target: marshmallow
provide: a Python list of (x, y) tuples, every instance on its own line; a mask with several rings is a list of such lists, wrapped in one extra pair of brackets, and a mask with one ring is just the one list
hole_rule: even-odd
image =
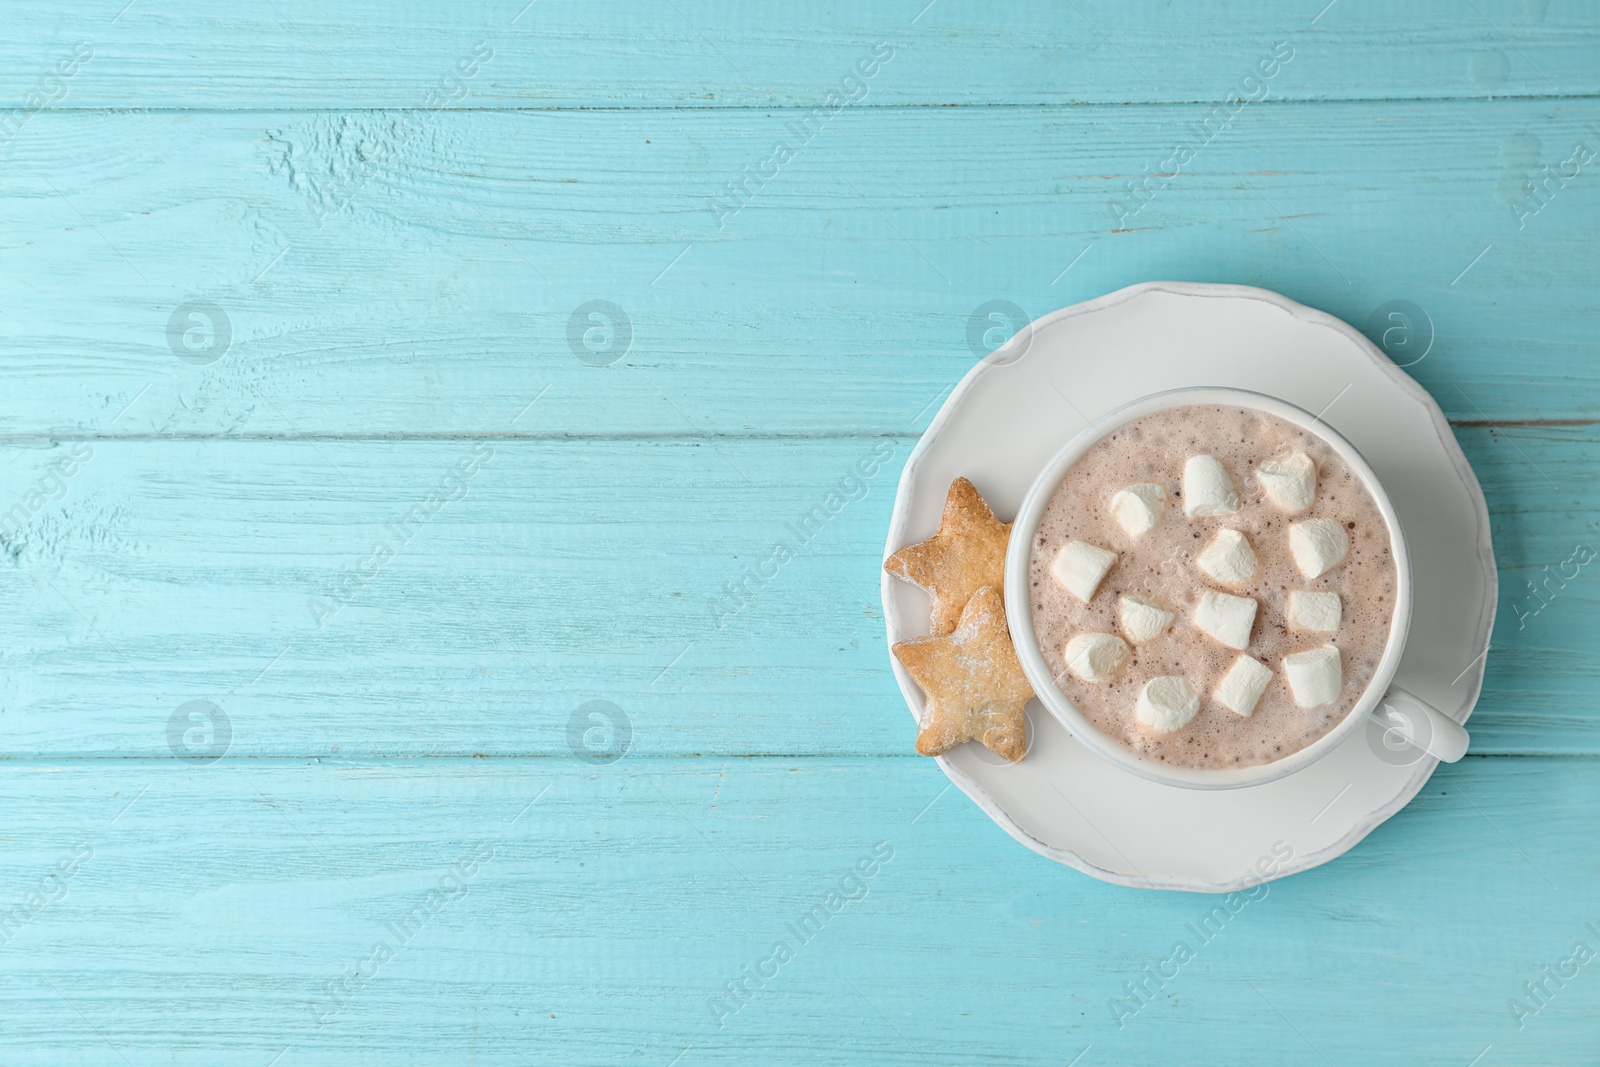
[(1080, 541), (1069, 541), (1061, 548), (1050, 568), (1052, 576), (1071, 594), (1086, 604), (1092, 600), (1100, 582), (1117, 559), (1117, 553)]
[(1241, 651), (1247, 648), (1258, 604), (1254, 599), (1209, 591), (1203, 592), (1195, 611), (1194, 621), (1198, 629), (1227, 646)]
[(1199, 696), (1182, 676), (1163, 676), (1154, 678), (1143, 687), (1137, 700), (1136, 715), (1139, 722), (1158, 731), (1168, 733), (1178, 730), (1189, 723), (1199, 711)]
[(1269, 668), (1247, 655), (1240, 655), (1219, 684), (1215, 693), (1216, 699), (1230, 710), (1243, 717), (1250, 717), (1273, 674)]
[(1237, 512), (1240, 507), (1240, 499), (1228, 471), (1216, 457), (1202, 454), (1189, 457), (1185, 464), (1183, 486), (1185, 516), (1190, 518), (1219, 516)]
[(1136, 483), (1119, 491), (1112, 496), (1109, 509), (1117, 523), (1130, 538), (1137, 539), (1150, 531), (1164, 516), (1166, 505), (1166, 491), (1161, 485), (1154, 483)]
[(1292, 525), (1289, 532), (1289, 543), (1295, 563), (1305, 577), (1316, 578), (1337, 566), (1344, 560), (1349, 548), (1349, 539), (1345, 529), (1337, 522), (1324, 518), (1316, 518)]
[(1290, 626), (1300, 630), (1331, 633), (1337, 631), (1341, 623), (1342, 605), (1338, 593), (1294, 590), (1289, 592), (1286, 613), (1287, 620)]
[(1123, 629), (1134, 643), (1141, 644), (1155, 638), (1165, 631), (1176, 618), (1175, 613), (1165, 608), (1159, 601), (1137, 594), (1123, 595), (1120, 601), (1120, 620)]
[(1315, 462), (1304, 452), (1295, 453), (1263, 462), (1257, 470), (1257, 478), (1268, 500), (1278, 508), (1291, 514), (1299, 513), (1310, 507), (1315, 498), (1317, 473)]
[(1303, 708), (1312, 708), (1331, 703), (1338, 699), (1342, 685), (1341, 657), (1338, 648), (1330, 644), (1314, 650), (1292, 654), (1283, 658), (1285, 673), (1296, 704)]
[(1257, 559), (1248, 541), (1241, 532), (1231, 529), (1222, 529), (1196, 559), (1197, 567), (1214, 580), (1225, 585), (1237, 585), (1246, 583), (1254, 578), (1258, 570)]
[(1129, 649), (1127, 644), (1120, 637), (1105, 633), (1086, 633), (1075, 636), (1066, 643), (1063, 656), (1070, 671), (1085, 682), (1101, 683), (1109, 680), (1119, 672), (1127, 661)]

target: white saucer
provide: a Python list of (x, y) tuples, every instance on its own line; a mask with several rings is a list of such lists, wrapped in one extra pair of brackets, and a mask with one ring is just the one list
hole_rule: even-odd
[[(1413, 626), (1395, 682), (1464, 723), (1479, 695), (1498, 589), (1486, 505), (1475, 477), (1432, 397), (1348, 324), (1268, 291), (1242, 286), (1152, 282), (1052, 313), (1027, 327), (966, 374), (914, 449), (900, 481), (885, 554), (934, 534), (949, 484), (958, 475), (971, 479), (1003, 521), (1012, 518), (1034, 476), (1058, 449), (1093, 419), (1141, 395), (1184, 386), (1235, 386), (1273, 394), (1314, 412), (1354, 443), (1382, 479), (1415, 552)], [(1354, 731), (1343, 745), (1304, 770), (1262, 786), (1223, 791), (1186, 790), (1145, 781), (1088, 752), (1035, 700), (1028, 705), (1033, 744), (1024, 763), (1009, 766), (973, 741), (938, 759), (946, 775), (1013, 837), (1043, 855), (1106, 881), (1127, 886), (1208, 892), (1231, 892), (1321, 864), (1344, 853), (1416, 795), (1436, 767), (1436, 760), (1387, 743), (1380, 728)], [(927, 597), (921, 590), (884, 573), (881, 590), (890, 642), (926, 635), (930, 624)], [(892, 667), (914, 717), (921, 717), (922, 692), (891, 656)]]

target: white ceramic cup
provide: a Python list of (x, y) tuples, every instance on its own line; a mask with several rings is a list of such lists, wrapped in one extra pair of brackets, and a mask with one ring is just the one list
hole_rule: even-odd
[[(1305, 410), (1273, 396), (1233, 388), (1202, 387), (1176, 389), (1146, 396), (1107, 413), (1065, 445), (1035, 478), (1014, 520), (1004, 570), (1005, 603), (1012, 640), (1025, 673), (1043, 705), (1081, 743), (1104, 758), (1146, 779), (1186, 788), (1227, 789), (1262, 784), (1296, 772), (1336, 748), (1353, 731), (1370, 722), (1376, 758), (1387, 759), (1385, 752), (1402, 754), (1389, 762), (1414, 762), (1421, 750), (1442, 761), (1455, 762), (1465, 753), (1469, 738), (1463, 726), (1391, 682), (1401, 660), (1410, 624), (1412, 583), (1409, 558), (1399, 518), (1374, 472), (1350, 442)], [(1242, 768), (1210, 769), (1181, 768), (1145, 758), (1099, 730), (1061, 692), (1039, 650), (1028, 589), (1030, 557), (1036, 531), (1049, 500), (1068, 469), (1105, 435), (1140, 417), (1176, 406), (1222, 404), (1256, 409), (1293, 423), (1327, 442), (1357, 475), (1376, 503), (1387, 526), (1397, 574), (1396, 601), (1387, 642), (1371, 682), (1343, 720), (1313, 744), (1273, 762)]]

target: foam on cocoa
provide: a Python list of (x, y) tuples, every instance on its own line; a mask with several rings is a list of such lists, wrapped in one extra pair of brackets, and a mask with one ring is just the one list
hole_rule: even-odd
[[(1235, 406), (1197, 404), (1146, 415), (1109, 432), (1071, 467), (1047, 504), (1032, 547), (1029, 576), (1034, 626), (1044, 659), (1066, 697), (1103, 733), (1151, 759), (1186, 768), (1221, 768), (1257, 765), (1283, 758), (1315, 742), (1345, 717), (1371, 682), (1387, 642), (1396, 601), (1396, 573), (1388, 529), (1375, 502), (1354, 472), (1322, 438), (1272, 414)], [(1250, 717), (1236, 715), (1215, 699), (1215, 687), (1241, 653), (1218, 643), (1193, 626), (1194, 604), (1206, 588), (1254, 598), (1259, 604), (1247, 653), (1273, 670), (1272, 678)], [(1062, 648), (1076, 634), (1098, 630), (1121, 635), (1118, 604), (1123, 594), (1151, 595), (1179, 616), (1165, 634), (1132, 649), (1124, 670), (1110, 683), (1086, 684), (1067, 670)], [(1343, 658), (1341, 699), (1313, 710), (1296, 707), (1284, 676), (1282, 657), (1333, 642)], [(1204, 453), (1218, 457), (1233, 477), (1242, 505), (1233, 515), (1188, 519), (1183, 512), (1183, 469), (1188, 456)], [(1181, 674), (1202, 695), (1201, 710), (1188, 725), (1168, 735), (1141, 726), (1133, 715), (1139, 691), (1150, 678)], [(1291, 517), (1268, 502), (1254, 474), (1257, 464), (1298, 450), (1317, 463), (1317, 494), (1311, 508)], [(1346, 561), (1317, 579), (1305, 579), (1289, 551), (1288, 527), (1307, 518), (1333, 518), (1348, 530), (1351, 546)], [(1050, 577), (1049, 566), (1062, 544), (1079, 539), (1120, 554), (1088, 605), (1078, 601)], [(1244, 532), (1260, 561), (1256, 578), (1241, 586), (1220, 587), (1195, 565), (1194, 559), (1223, 527)], [(1170, 507), (1155, 528), (1137, 540), (1126, 535), (1110, 513), (1110, 499), (1119, 489), (1144, 481), (1165, 486)], [(1290, 630), (1285, 617), (1288, 593), (1296, 589), (1337, 592), (1344, 608), (1338, 631), (1330, 635)]]

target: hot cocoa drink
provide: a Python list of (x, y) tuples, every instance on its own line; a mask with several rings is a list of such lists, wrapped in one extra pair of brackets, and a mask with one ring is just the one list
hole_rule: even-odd
[(1032, 623), (1044, 659), (1062, 692), (1099, 730), (1146, 757), (1184, 768), (1230, 768), (1271, 763), (1315, 743), (1347, 715), (1371, 682), (1388, 642), (1397, 594), (1397, 572), (1388, 528), (1376, 502), (1335, 449), (1313, 433), (1268, 412), (1231, 405), (1191, 405), (1159, 411), (1110, 430), (1070, 468), (1050, 498), (1031, 547), (1029, 578)]

